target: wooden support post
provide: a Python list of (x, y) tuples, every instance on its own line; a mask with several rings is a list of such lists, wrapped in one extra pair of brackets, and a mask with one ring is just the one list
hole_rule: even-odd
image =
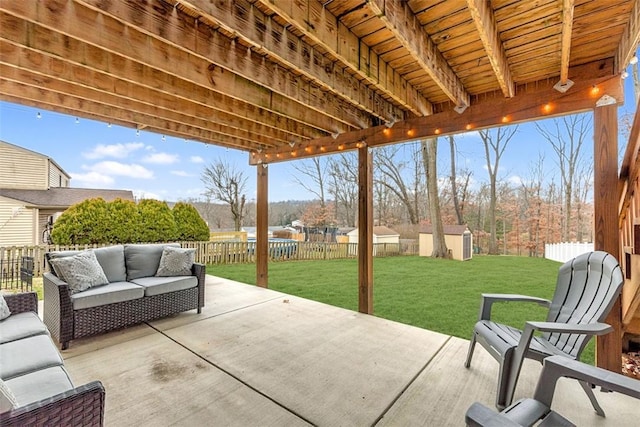
[[(620, 260), (618, 217), (618, 207), (619, 203), (617, 158), (618, 154), (617, 131), (617, 104), (595, 107), (594, 114), (594, 218), (595, 234), (594, 249), (608, 252)], [(614, 331), (596, 339), (596, 360), (597, 366), (616, 372), (621, 372), (622, 332), (622, 321), (621, 302), (619, 297), (605, 322), (613, 327)]]
[(269, 244), (268, 239), (268, 166), (265, 164), (259, 164), (257, 167), (257, 191), (256, 214), (256, 285), (264, 288), (268, 288), (268, 248)]
[(373, 314), (373, 164), (372, 155), (367, 146), (358, 149), (358, 175), (359, 185), (358, 208), (358, 272), (359, 294), (359, 312), (369, 314)]

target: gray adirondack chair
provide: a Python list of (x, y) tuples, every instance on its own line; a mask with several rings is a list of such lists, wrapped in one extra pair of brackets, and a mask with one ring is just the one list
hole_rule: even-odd
[(467, 426), (479, 427), (500, 426), (530, 426), (535, 424), (541, 426), (575, 426), (572, 422), (551, 409), (553, 397), (558, 379), (565, 377), (599, 386), (609, 391), (616, 392), (640, 399), (640, 381), (574, 360), (561, 356), (551, 356), (544, 360), (544, 366), (537, 385), (533, 398), (520, 399), (499, 413), (497, 413), (477, 402), (468, 409), (465, 416)]
[[(559, 270), (556, 287), (552, 301), (539, 298), (519, 295), (483, 294), (478, 322), (475, 325), (468, 352), (465, 367), (469, 369), (476, 343), (480, 343), (500, 364), (496, 401), (496, 405), (500, 410), (511, 404), (524, 358), (530, 358), (542, 362), (547, 356), (558, 355), (577, 360), (592, 335), (603, 335), (612, 331), (610, 326), (602, 322), (607, 316), (621, 291), (624, 279), (618, 261), (611, 255), (601, 250), (580, 255), (562, 265)], [(546, 322), (526, 322), (523, 330), (491, 321), (491, 308), (493, 303), (498, 301), (524, 301), (533, 302), (549, 308)], [(589, 384), (585, 382), (580, 382), (598, 415), (604, 416), (604, 412), (599, 405)], [(538, 330), (542, 335), (533, 335)]]

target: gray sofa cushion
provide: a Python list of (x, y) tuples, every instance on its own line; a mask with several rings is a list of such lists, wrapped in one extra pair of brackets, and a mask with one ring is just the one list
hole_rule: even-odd
[(38, 335), (5, 343), (0, 345), (0, 378), (6, 381), (14, 377), (38, 370), (54, 366), (59, 366), (63, 364), (62, 358), (48, 335)]
[(6, 384), (13, 394), (19, 406), (24, 406), (42, 399), (54, 396), (56, 394), (68, 391), (74, 388), (69, 376), (63, 366), (55, 366), (19, 376), (6, 381)]
[[(114, 245), (105, 247), (93, 249), (99, 264), (100, 264), (109, 283), (110, 282), (126, 281), (126, 271), (123, 245)], [(72, 256), (81, 252), (82, 251), (52, 251), (46, 254), (49, 261), (62, 257)]]
[(21, 313), (17, 313), (4, 320), (0, 321), (0, 344), (32, 336), (44, 334), (48, 334), (48, 330), (37, 314), (34, 312), (23, 312)]
[(143, 287), (145, 296), (150, 296), (192, 288), (198, 286), (197, 277), (193, 276), (174, 276), (172, 277), (144, 277), (132, 280), (134, 283)]
[(84, 309), (94, 307), (141, 298), (144, 296), (144, 288), (133, 283), (127, 282), (115, 282), (106, 285), (95, 287), (83, 292), (74, 294), (71, 297), (74, 310)]
[(127, 272), (127, 280), (130, 281), (137, 278), (155, 276), (158, 269), (164, 247), (170, 246), (173, 247), (181, 247), (176, 243), (172, 244), (128, 244), (124, 246), (125, 261)]

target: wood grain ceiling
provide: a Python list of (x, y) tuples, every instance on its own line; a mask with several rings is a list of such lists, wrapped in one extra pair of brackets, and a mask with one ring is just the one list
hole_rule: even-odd
[[(640, 38), (640, 0), (215, 0), (58, 0), (24, 1), (0, 0), (0, 99), (69, 114), (251, 152), (251, 163), (269, 162), (354, 148), (362, 144), (377, 145), (514, 121), (530, 120), (550, 113), (539, 105), (554, 102), (554, 114), (586, 109), (596, 101), (587, 91), (595, 85), (620, 102), (619, 75), (636, 51)], [(576, 84), (564, 93), (553, 91), (552, 85), (572, 79)]]

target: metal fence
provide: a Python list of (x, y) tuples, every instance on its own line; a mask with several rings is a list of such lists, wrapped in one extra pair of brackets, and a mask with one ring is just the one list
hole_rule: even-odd
[[(44, 254), (50, 251), (67, 250), (85, 250), (109, 245), (97, 245), (47, 245), (0, 247), (0, 289), (12, 289), (29, 290), (31, 286), (33, 277), (41, 277), (47, 269)], [(352, 243), (301, 242), (290, 240), (269, 241), (268, 253), (270, 261), (311, 260), (320, 260), (354, 258), (358, 256), (358, 244)], [(208, 265), (225, 264), (255, 263), (256, 258), (255, 241), (212, 242), (181, 242), (182, 247), (196, 249), (196, 262)], [(407, 255), (418, 255), (418, 240), (401, 240), (400, 243), (384, 243), (374, 244), (373, 252), (375, 257), (381, 257)]]

